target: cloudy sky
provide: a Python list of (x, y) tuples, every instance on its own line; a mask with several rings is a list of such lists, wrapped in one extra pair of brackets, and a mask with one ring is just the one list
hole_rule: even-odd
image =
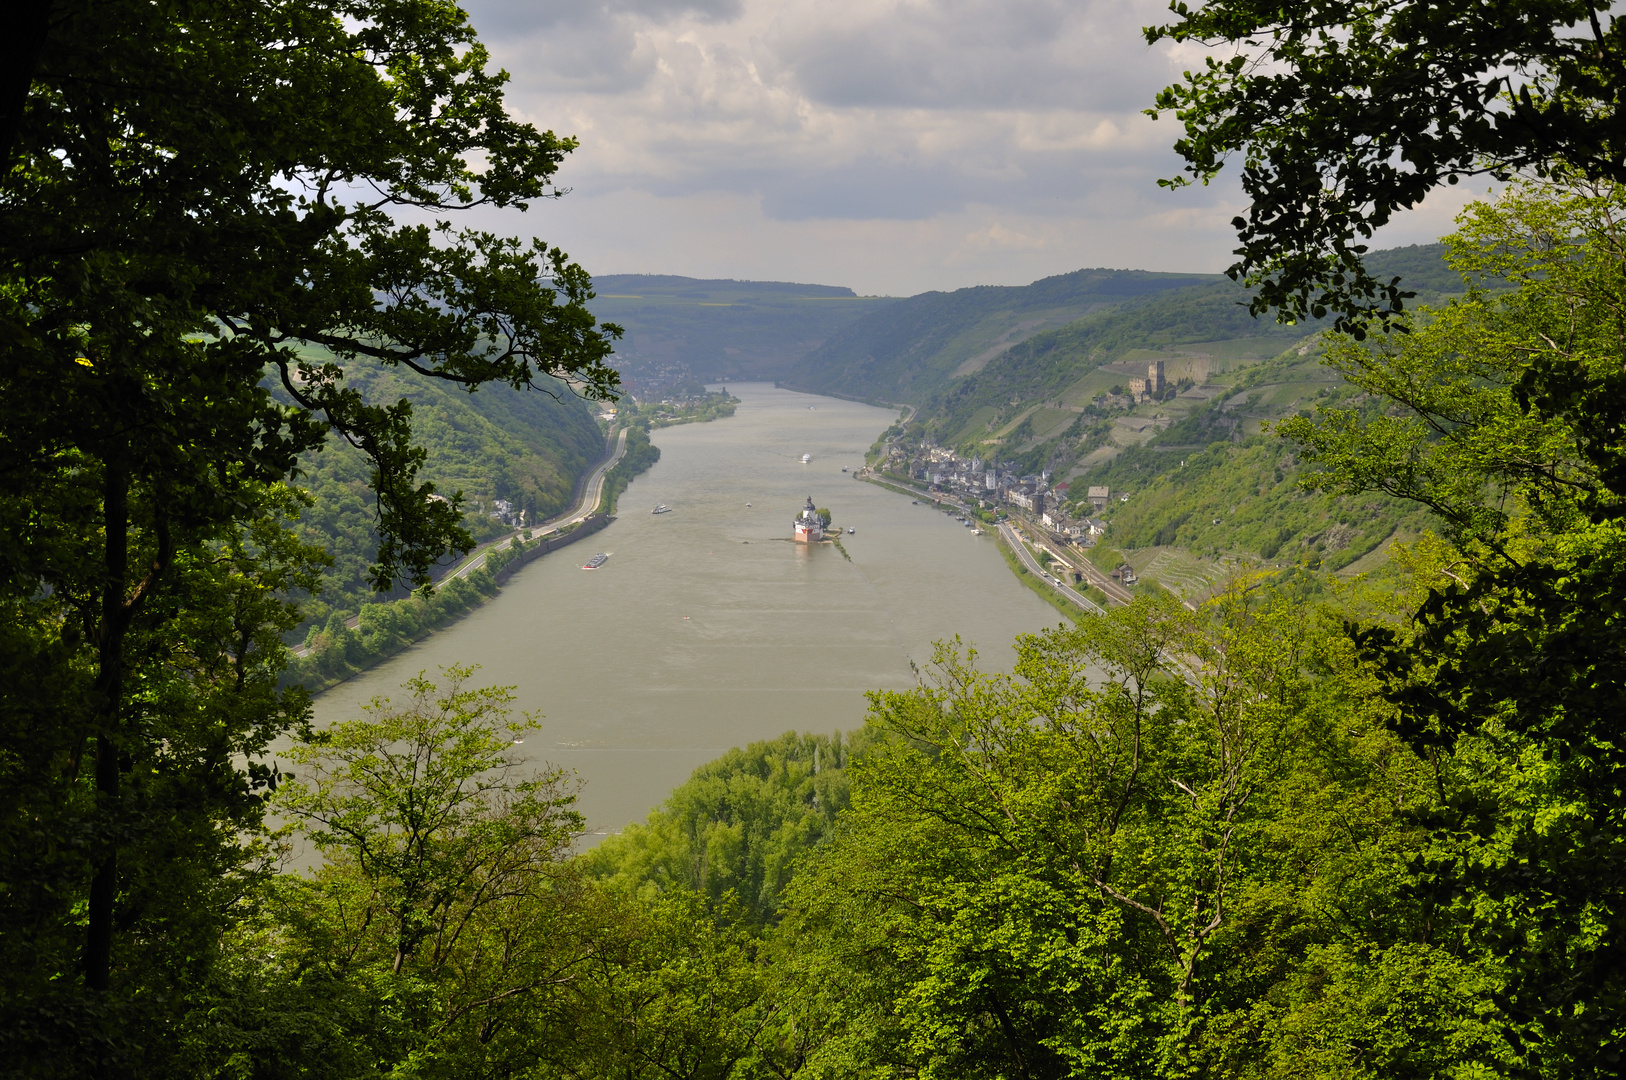
[[(558, 243), (592, 273), (657, 273), (843, 284), (867, 294), (900, 295), (979, 284), (1019, 284), (1086, 266), (1219, 271), (1235, 243), (1226, 223), (1243, 208), (1231, 184), (1167, 192), (1155, 180), (1177, 173), (1175, 121), (1141, 116), (1158, 89), (1198, 62), (1198, 53), (1175, 45), (1145, 46), (1139, 28), (1168, 14), (1162, 0), (466, 0), (465, 5), (498, 64), (512, 73), (511, 108), (530, 122), (582, 140), (559, 179), (572, 193), (522, 214), (491, 214), (480, 224)], [(1461, 200), (1455, 190), (1399, 221), (1381, 238), (1387, 245), (1431, 240), (1446, 230)]]

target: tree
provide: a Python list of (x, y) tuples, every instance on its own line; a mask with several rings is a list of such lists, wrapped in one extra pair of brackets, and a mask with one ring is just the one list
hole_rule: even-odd
[(639, 897), (610, 886), (595, 890), (591, 902), (606, 928), (593, 955), (582, 965), (582, 977), (569, 985), (570, 1019), (551, 1028), (540, 1025), (539, 1055), (546, 1063), (539, 1075), (575, 1080), (620, 1077), (629, 1080), (724, 1080), (754, 1073), (751, 1064), (775, 1008), (765, 995), (765, 974), (756, 958), (756, 941), (727, 900), (715, 907), (702, 894), (683, 887)]
[[(369, 402), (343, 384), (345, 365), (382, 362), (475, 390), (487, 381), (563, 394), (567, 378), (589, 395), (613, 395), (616, 375), (605, 363), (616, 328), (594, 326), (588, 276), (557, 249), (475, 232), (395, 225), (391, 212), (408, 208), (440, 215), (483, 204), (514, 206), (557, 194), (550, 181), (574, 142), (511, 120), (503, 110), (502, 86), (460, 9), (430, 0), (109, 3), (54, 2), (12, 155), (0, 180), (0, 384), (0, 530), (7, 552), (0, 588), (12, 632), (8, 663), (25, 677), (8, 685), (3, 755), (31, 765), (10, 817), (24, 833), (5, 872), (9, 888), (37, 881), (45, 856), (65, 874), (36, 895), (59, 927), (80, 926), (84, 943), (77, 960), (51, 952), (57, 995), (81, 972), (86, 1010), (106, 1018), (134, 999), (118, 954), (140, 868), (128, 861), (166, 827), (130, 806), (138, 767), (178, 780), (197, 767), (227, 770), (196, 792), (202, 819), (240, 805), (268, 782), (241, 764), (240, 750), (257, 751), (263, 725), (296, 726), (303, 712), (291, 697), (263, 712), (206, 709), (166, 649), (132, 650), (187, 630), (188, 568), (274, 515), (300, 459), (334, 430), (369, 456), (377, 498), (379, 546), (372, 582), (425, 584), (433, 561), (468, 544), (456, 497), (437, 501), (417, 478), (423, 452), (412, 444), (409, 404)], [(241, 636), (236, 661), (247, 671), (281, 663), (275, 634)], [(246, 854), (231, 829), (218, 830), (198, 865), (223, 874)], [(172, 741), (165, 726), (179, 716), (218, 724), (215, 738)], [(141, 696), (154, 679), (173, 691), (160, 705)]]
[(1532, 185), (1470, 210), (1450, 244), (1452, 262), (1468, 276), (1504, 279), (1512, 291), (1479, 294), (1417, 318), (1407, 333), (1363, 349), (1347, 344), (1328, 354), (1347, 378), (1373, 395), (1368, 409), (1323, 409), (1316, 420), (1295, 419), (1282, 426), (1324, 470), (1312, 483), (1337, 493), (1381, 489), (1430, 506), (1447, 523), (1453, 547), (1434, 560), (1433, 587), (1420, 597), (1409, 625), (1352, 625), (1354, 638), (1385, 670), (1397, 731), (1443, 770), (1435, 841), (1416, 863), (1420, 879), (1474, 898), (1462, 931), (1485, 953), (1516, 958), (1500, 1007), (1523, 1076), (1613, 1076), (1626, 1036), (1626, 875), (1618, 824), (1626, 814), (1626, 762), (1620, 722), (1626, 706), (1619, 599), (1626, 587), (1619, 554), (1626, 536), (1626, 475), (1621, 434), (1626, 402), (1617, 314), (1626, 302), (1626, 251), (1620, 231), (1626, 196), (1615, 186)]
[(634, 824), (598, 845), (583, 857), (586, 871), (628, 892), (690, 890), (705, 896), (714, 906), (728, 905), (745, 923), (758, 928), (777, 920), (780, 895), (808, 853), (827, 839), (839, 814), (848, 807), (848, 785), (844, 768), (852, 754), (861, 752), (865, 735), (861, 732), (845, 738), (793, 733), (733, 750), (702, 766), (641, 824)]
[[(466, 687), (473, 668), (452, 667), (438, 684), (420, 675), (406, 683), (411, 698), (401, 705), (375, 698), (363, 716), (308, 735), (288, 752), (302, 774), (280, 787), (276, 804), (323, 858), (312, 874), (276, 882), (271, 906), (274, 922), (244, 939), (274, 957), (258, 977), (339, 988), (340, 994), (369, 996), (379, 1019), (354, 1024), (340, 1041), (365, 1048), (360, 1059), (401, 1063), (428, 1074), (511, 1074), (535, 1059), (535, 1017), (548, 1015), (563, 983), (595, 950), (593, 933), (580, 933), (579, 883), (562, 862), (582, 821), (572, 808), (573, 784), (561, 769), (527, 776), (513, 746), (538, 726), (534, 717), (510, 720), (508, 689)], [(317, 997), (308, 1007), (319, 1013), (328, 1003)]]
[[(1329, 469), (1316, 483), (1341, 491), (1385, 489), (1416, 499), (1444, 514), (1459, 548), (1441, 560), (1408, 625), (1351, 625), (1353, 636), (1386, 673), (1398, 731), (1440, 763), (1444, 809), (1434, 821), (1437, 861), (1418, 853), (1417, 887), (1463, 892), (1476, 907), (1464, 925), (1487, 953), (1519, 958), (1501, 1005), (1520, 1075), (1594, 1076), (1618, 1073), (1626, 1025), (1619, 971), (1626, 969), (1626, 885), (1616, 844), (1622, 814), (1619, 536), (1623, 487), (1621, 351), (1614, 320), (1623, 293), (1617, 185), (1626, 179), (1619, 102), (1622, 26), (1590, 4), (1391, 5), (1339, 2), (1286, 8), (1219, 0), (1147, 35), (1243, 48), (1159, 96), (1187, 125), (1180, 147), (1195, 177), (1212, 178), (1227, 153), (1245, 150), (1243, 184), (1253, 201), (1234, 273), (1260, 283), (1254, 311), (1333, 312), (1356, 339), (1370, 314), (1422, 338), (1342, 355), (1346, 373), (1377, 396), (1368, 412), (1330, 411), (1319, 427), (1292, 422), (1283, 432), (1308, 442)], [(1374, 283), (1359, 265), (1360, 239), (1439, 182), (1485, 170), (1506, 177), (1519, 170), (1556, 187), (1523, 191), (1500, 209), (1471, 211), (1453, 256), (1469, 276), (1507, 276), (1513, 292), (1499, 298), (1478, 294), (1419, 321), (1402, 321), (1398, 282)]]
[(1176, 147), (1190, 176), (1207, 184), (1234, 153), (1242, 155), (1241, 182), (1251, 208), (1233, 222), (1242, 243), (1228, 274), (1258, 286), (1250, 306), (1255, 315), (1274, 310), (1286, 321), (1335, 314), (1335, 327), (1362, 336), (1366, 319), (1397, 316), (1407, 295), (1399, 278), (1378, 282), (1362, 266), (1365, 242), (1399, 210), (1415, 206), (1436, 186), (1487, 173), (1504, 178), (1525, 169), (1543, 175), (1563, 166), (1601, 180), (1626, 181), (1626, 111), (1621, 111), (1626, 34), (1615, 19), (1584, 0), (1499, 0), (1469, 4), (1386, 3), (1373, 0), (1313, 0), (1288, 7), (1259, 0), (1211, 0), (1196, 7), (1172, 0), (1177, 21), (1145, 30), (1147, 41), (1191, 42), (1222, 53), (1159, 94), (1152, 116), (1171, 110), (1186, 128)]
[(790, 886), (781, 956), (794, 975), (783, 1010), (815, 1000), (815, 1045), (804, 1052), (808, 1075), (858, 1075), (885, 1062), (922, 1076), (1439, 1075), (1465, 1058), (1497, 1059), (1495, 1031), (1482, 1021), (1498, 971), (1485, 957), (1466, 962), (1430, 932), (1434, 898), (1407, 892), (1404, 860), (1423, 834), (1407, 817), (1432, 805), (1428, 769), (1387, 731), (1375, 684), (1337, 628), (1289, 596), (1238, 589), (1199, 614), (1150, 598), (1071, 627), (1020, 640), (1015, 677), (988, 676), (949, 648), (938, 652), (935, 679), (915, 692), (875, 694), (872, 720), (892, 736), (855, 764), (851, 826)]
[[(307, 695), (279, 686), (281, 635), (300, 621), (287, 593), (315, 585), (321, 553), (294, 542), (285, 520), (298, 506), (288, 493), (266, 492), (254, 519), (229, 529), (173, 528), (169, 588), (140, 593), (118, 643), (124, 680), (121, 723), (142, 736), (87, 744), (89, 721), (104, 700), (94, 632), (104, 612), (95, 582), (71, 581), (34, 597), (5, 593), (0, 675), (4, 677), (4, 753), (0, 753), (0, 869), (6, 888), (0, 911), (0, 1051), (18, 1075), (164, 1074), (177, 1051), (176, 1022), (207, 983), (234, 912), (274, 864), (259, 833), (264, 797), (278, 774), (259, 762), (271, 741), (306, 717)], [(17, 559), (95, 560), (70, 522), (41, 512)], [(121, 941), (117, 996), (84, 992), (73, 972), (90, 930), (90, 947), (107, 959), (115, 932)], [(99, 868), (93, 885), (118, 884), (117, 923), (87, 924), (86, 865)], [(111, 765), (118, 766), (119, 784), (105, 782)], [(33, 501), (54, 509), (48, 491)]]

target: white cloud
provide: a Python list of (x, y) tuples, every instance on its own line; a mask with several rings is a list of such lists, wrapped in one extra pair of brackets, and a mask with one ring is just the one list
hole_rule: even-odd
[(1224, 268), (1235, 243), (1227, 223), (1242, 207), (1228, 184), (1168, 193), (1154, 183), (1180, 168), (1170, 147), (1179, 132), (1171, 118), (1154, 123), (1142, 114), (1156, 91), (1198, 60), (1186, 48), (1145, 46), (1139, 27), (1168, 17), (1164, 0), (604, 0), (582, 3), (469, 0), (471, 16), (497, 61), (514, 75), (510, 106), (530, 121), (583, 140), (559, 178), (574, 193), (524, 216), (498, 215), (482, 225), (559, 240), (591, 271), (813, 280), (896, 294), (979, 283), (1020, 283), (1089, 264), (1212, 271)]

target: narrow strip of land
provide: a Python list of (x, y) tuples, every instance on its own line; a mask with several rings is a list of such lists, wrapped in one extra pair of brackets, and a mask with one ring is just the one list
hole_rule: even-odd
[(1042, 530), (1035, 527), (1035, 544), (1049, 550), (1053, 556), (1065, 559), (1069, 565), (1076, 565), (1091, 585), (1099, 589), (1111, 600), (1125, 604), (1129, 603), (1133, 595), (1120, 584), (1114, 582), (1086, 558), (1079, 554), (1067, 552), (1044, 536)]
[[(533, 538), (542, 538), (560, 531), (587, 518), (598, 509), (607, 473), (624, 457), (628, 431), (624, 427), (618, 436), (614, 450), (608, 458), (597, 466), (582, 486), (582, 494), (575, 506), (561, 515), (531, 530)], [(508, 549), (521, 535), (521, 530), (517, 530), (478, 547), (454, 570), (445, 578), (464, 577), (483, 564), (492, 552)]]
[[(1018, 514), (1010, 520), (1021, 524), (1035, 535), (1034, 544), (1049, 551), (1051, 555), (1077, 567), (1091, 585), (1097, 588), (1112, 602), (1128, 604), (1133, 595), (1120, 584), (1114, 582), (1079, 552), (1065, 550), (1044, 536), (1044, 529)], [(871, 467), (866, 466), (856, 477), (899, 493), (930, 501), (938, 505), (955, 507), (969, 516), (976, 511), (961, 501), (946, 495), (920, 490), (891, 476), (884, 477)], [(1070, 589), (1066, 589), (1091, 609), (1100, 611), (1099, 605)], [(1011, 546), (1029, 562), (1034, 562), (1025, 552), (1025, 545), (1013, 541)], [(1009, 539), (1015, 535), (1013, 530), (1007, 535), (1010, 522), (1000, 524), (1001, 533)]]
[(1060, 581), (1051, 581), (1050, 576), (1040, 566), (1016, 530), (1007, 522), (1001, 522), (998, 527), (1000, 536), (1012, 549), (1027, 569), (1049, 583), (1064, 597), (1088, 612), (1099, 614), (1105, 613), (1101, 607), (1080, 593)]
[[(534, 538), (546, 537), (584, 520), (598, 509), (607, 475), (625, 454), (628, 430), (622, 427), (611, 454), (595, 467), (580, 488), (580, 495), (571, 509), (530, 530)], [(516, 530), (476, 547), (450, 572), (442, 577), (441, 581), (465, 577), (479, 566), (483, 566), (492, 552), (506, 549), (522, 536), (522, 530)], [(288, 649), (292, 657), (303, 657), (308, 649), (302, 644)], [(344, 621), (347, 628), (356, 629), (360, 623), (359, 613)]]

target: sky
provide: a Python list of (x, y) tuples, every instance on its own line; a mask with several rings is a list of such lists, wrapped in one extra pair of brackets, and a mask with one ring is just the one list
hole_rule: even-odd
[[(982, 284), (1020, 284), (1086, 266), (1218, 273), (1237, 243), (1227, 223), (1245, 208), (1233, 180), (1169, 191), (1156, 181), (1179, 173), (1177, 121), (1143, 116), (1159, 89), (1202, 60), (1194, 46), (1146, 45), (1139, 29), (1168, 15), (1161, 0), (464, 0), (494, 63), (511, 72), (510, 112), (580, 142), (557, 178), (570, 194), (520, 212), (483, 211), (478, 225), (559, 245), (593, 274), (652, 273), (845, 285), (865, 295), (903, 295)], [(1468, 192), (1450, 188), (1398, 220), (1379, 236), (1380, 246), (1427, 242), (1448, 231)]]

